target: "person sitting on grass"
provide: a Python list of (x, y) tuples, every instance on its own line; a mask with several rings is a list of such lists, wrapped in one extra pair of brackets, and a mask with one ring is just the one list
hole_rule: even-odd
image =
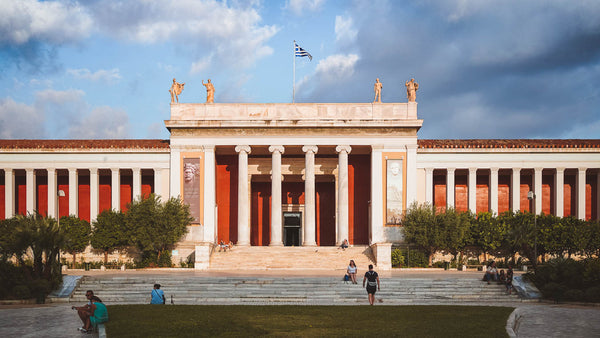
[(91, 315), (87, 319), (85, 327), (84, 325), (85, 332), (89, 333), (93, 332), (93, 329), (97, 327), (99, 324), (104, 323), (108, 321), (108, 312), (106, 307), (98, 297), (94, 296), (90, 299), (92, 300), (91, 311)]

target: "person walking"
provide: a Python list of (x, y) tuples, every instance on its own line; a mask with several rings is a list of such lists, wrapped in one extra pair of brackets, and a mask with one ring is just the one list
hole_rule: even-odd
[(376, 291), (380, 291), (380, 283), (378, 275), (373, 269), (373, 265), (371, 264), (368, 266), (369, 270), (365, 274), (363, 280), (363, 287), (365, 287), (365, 282), (367, 282), (366, 288), (370, 305), (374, 305), (375, 295)]

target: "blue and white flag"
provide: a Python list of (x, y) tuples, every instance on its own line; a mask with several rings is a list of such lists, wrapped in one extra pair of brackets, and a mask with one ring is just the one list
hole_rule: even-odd
[(311, 62), (312, 60), (312, 55), (299, 46), (295, 43), (295, 56), (298, 57), (308, 57)]

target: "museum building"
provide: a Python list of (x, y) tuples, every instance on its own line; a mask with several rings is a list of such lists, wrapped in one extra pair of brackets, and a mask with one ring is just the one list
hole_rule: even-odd
[(197, 104), (171, 103), (170, 118), (164, 124), (170, 132), (170, 140), (0, 140), (0, 219), (36, 211), (52, 217), (74, 215), (92, 222), (103, 209), (126, 210), (130, 201), (154, 193), (165, 198), (178, 196), (189, 205), (194, 221), (187, 236), (179, 245), (179, 256), (195, 252), (196, 268), (207, 268), (214, 245), (222, 240), (241, 246), (337, 246), (346, 238), (350, 244), (389, 247), (389, 243), (402, 241), (400, 216), (412, 202), (428, 202), (440, 208), (450, 206), (462, 211), (501, 213), (508, 210), (519, 210), (596, 220), (600, 219), (600, 139), (584, 140), (531, 139), (523, 140), (418, 140), (417, 133), (424, 121), (417, 117), (417, 102), (402, 103)]

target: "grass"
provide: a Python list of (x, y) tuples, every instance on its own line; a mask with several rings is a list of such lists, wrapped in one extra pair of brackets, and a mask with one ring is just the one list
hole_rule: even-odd
[(400, 337), (508, 337), (505, 328), (506, 322), (513, 308), (505, 307), (470, 306), (248, 306), (220, 306), (168, 305), (164, 306), (148, 305), (114, 305), (108, 307), (110, 320), (106, 325), (107, 337), (186, 337), (209, 336), (240, 337), (269, 336), (320, 337), (327, 336)]

